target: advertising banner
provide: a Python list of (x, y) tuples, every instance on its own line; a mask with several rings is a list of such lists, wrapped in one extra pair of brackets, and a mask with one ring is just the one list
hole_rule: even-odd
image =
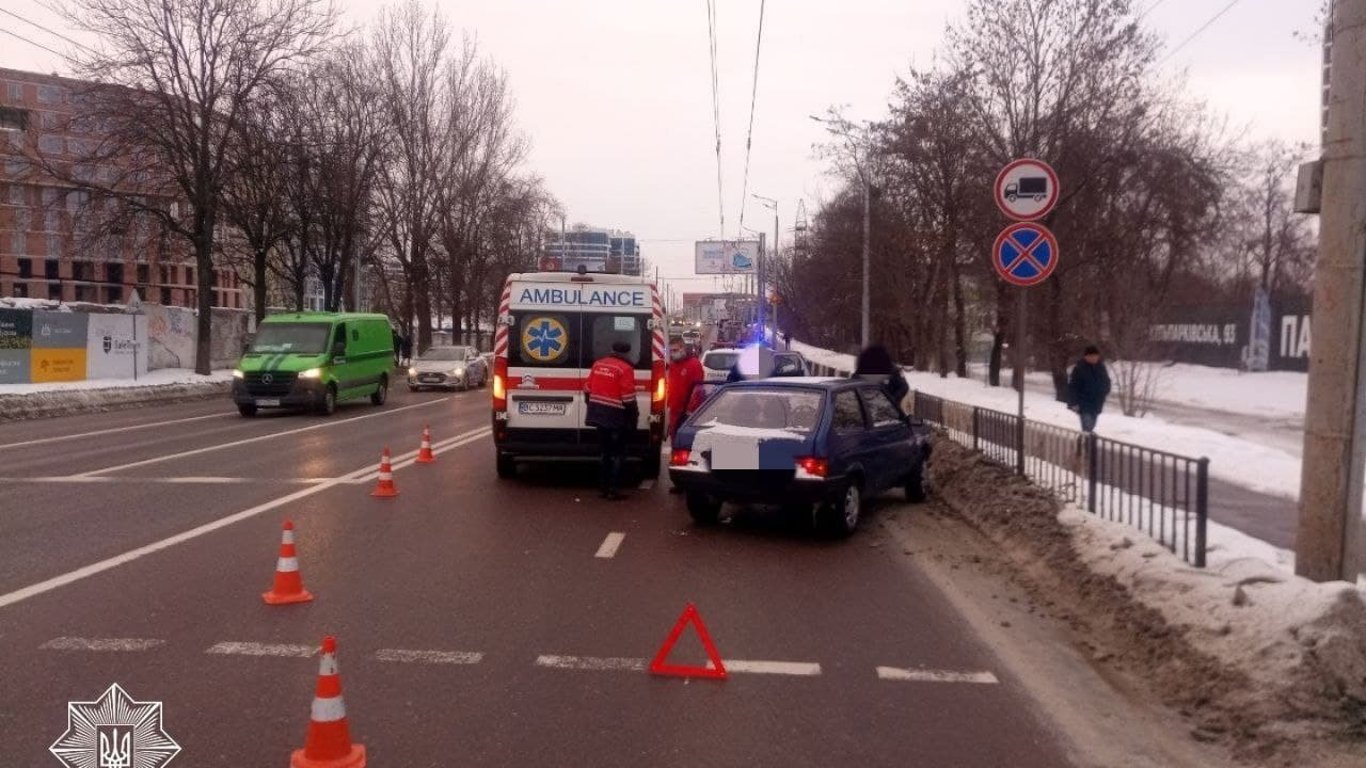
[(82, 347), (77, 349), (49, 348), (34, 348), (31, 352), (31, 378), (33, 383), (80, 381), (86, 379), (86, 349)]
[(87, 379), (106, 379), (110, 378), (131, 379), (145, 375), (147, 371), (147, 351), (148, 347), (147, 318), (143, 316), (104, 314), (91, 314), (89, 318), (87, 334)]
[(716, 241), (699, 241), (695, 243), (695, 273), (700, 275), (709, 274), (748, 274), (756, 272), (759, 250), (758, 241)]
[(50, 349), (85, 349), (87, 345), (86, 338), (88, 315), (81, 313), (40, 311), (33, 311), (32, 326), (32, 347)]

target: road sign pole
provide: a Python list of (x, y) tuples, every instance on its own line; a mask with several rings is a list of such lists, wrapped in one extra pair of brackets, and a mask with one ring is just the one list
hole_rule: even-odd
[(1016, 355), (1015, 364), (1015, 375), (1018, 391), (1018, 413), (1016, 442), (1017, 448), (1016, 472), (1021, 475), (1025, 474), (1025, 398), (1025, 384), (1027, 345), (1027, 323), (1028, 289), (1020, 286), (1017, 291)]

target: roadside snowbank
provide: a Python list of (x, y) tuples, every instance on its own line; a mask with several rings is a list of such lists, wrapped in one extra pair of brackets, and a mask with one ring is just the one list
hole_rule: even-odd
[(1188, 718), (1193, 738), (1226, 743), (1241, 757), (1263, 764), (1318, 765), (1320, 755), (1349, 756), (1342, 765), (1366, 764), (1366, 743), (1358, 738), (1366, 696), (1366, 592), (1348, 583), (1316, 584), (1289, 574), (1231, 542), (1210, 552), (1208, 569), (1194, 569), (1139, 532), (1060, 504), (1044, 490), (943, 437), (932, 457), (931, 476), (938, 495), (949, 507), (1003, 547), (1024, 578), (1031, 582), (1048, 610), (1071, 624), (1097, 663), (1108, 664), (1151, 689)]
[(0, 385), (0, 421), (29, 419), (210, 398), (223, 397), (231, 388), (232, 370), (216, 370), (209, 376), (201, 376), (185, 369), (162, 369), (152, 371), (136, 380), (103, 379), (53, 383)]

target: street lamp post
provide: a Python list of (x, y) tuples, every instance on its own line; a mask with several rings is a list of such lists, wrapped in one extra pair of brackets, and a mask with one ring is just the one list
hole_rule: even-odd
[[(824, 125), (833, 134), (844, 137), (850, 146), (853, 160), (863, 188), (863, 227), (860, 348), (866, 348), (869, 344), (870, 304), (870, 234), (871, 218), (870, 214), (871, 182), (866, 169), (866, 163), (860, 161), (856, 139), (851, 135), (855, 127), (847, 120), (831, 120), (812, 115), (809, 118)], [(866, 134), (863, 142), (866, 144)]]

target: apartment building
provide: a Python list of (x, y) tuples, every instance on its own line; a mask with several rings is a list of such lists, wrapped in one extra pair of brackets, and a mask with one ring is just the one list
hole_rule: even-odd
[[(0, 296), (50, 299), (70, 302), (121, 303), (128, 301), (135, 289), (143, 301), (186, 307), (197, 306), (197, 276), (192, 253), (183, 239), (168, 236), (144, 216), (121, 229), (91, 226), (100, 213), (87, 193), (67, 187), (42, 174), (24, 159), (24, 148), (35, 138), (43, 156), (74, 159), (89, 136), (74, 135), (66, 127), (80, 106), (83, 82), (56, 76), (0, 68)], [(213, 306), (243, 308), (243, 290), (236, 274), (228, 268), (214, 271)]]

